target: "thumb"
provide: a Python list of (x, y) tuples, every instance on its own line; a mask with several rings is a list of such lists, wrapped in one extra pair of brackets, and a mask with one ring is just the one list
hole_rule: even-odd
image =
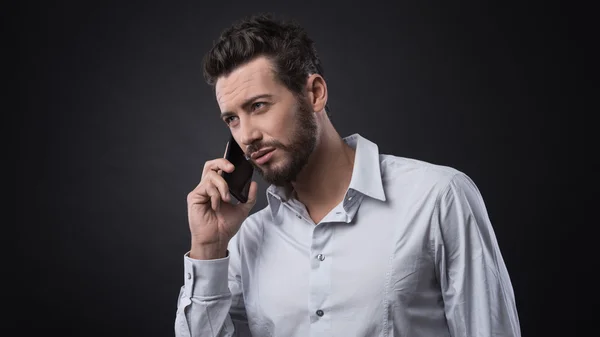
[(241, 207), (246, 208), (247, 211), (249, 211), (253, 208), (257, 201), (257, 199), (258, 185), (256, 181), (252, 181), (250, 185), (248, 195), (248, 199), (246, 203), (240, 204)]

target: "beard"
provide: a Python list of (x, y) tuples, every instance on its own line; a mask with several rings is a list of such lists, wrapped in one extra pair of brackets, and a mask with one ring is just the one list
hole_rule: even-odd
[(272, 147), (282, 150), (282, 163), (272, 164), (264, 168), (260, 167), (251, 160), (250, 161), (257, 171), (267, 183), (279, 186), (284, 186), (295, 180), (299, 174), (306, 165), (311, 154), (316, 146), (317, 138), (317, 127), (316, 120), (311, 107), (309, 103), (305, 97), (298, 96), (295, 114), (296, 118), (290, 137), (290, 141), (289, 146), (275, 140), (255, 144), (251, 144), (248, 148), (249, 153), (265, 147)]

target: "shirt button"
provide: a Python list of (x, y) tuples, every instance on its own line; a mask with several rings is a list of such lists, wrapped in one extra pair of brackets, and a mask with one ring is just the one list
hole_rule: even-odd
[(318, 254), (317, 257), (318, 260), (323, 261), (325, 258), (326, 257), (322, 254)]
[(319, 309), (319, 310), (316, 311), (317, 316), (318, 316), (320, 317), (324, 315), (324, 312), (323, 311)]
[(190, 279), (191, 279), (191, 273), (187, 273), (187, 278)]
[(296, 217), (297, 215), (297, 218), (301, 219), (302, 218), (300, 214), (299, 216), (297, 213)]

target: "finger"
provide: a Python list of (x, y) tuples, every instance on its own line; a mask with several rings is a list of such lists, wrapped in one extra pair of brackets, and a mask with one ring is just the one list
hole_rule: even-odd
[(222, 199), (225, 201), (229, 201), (230, 197), (229, 188), (227, 183), (222, 176), (215, 172), (210, 172), (206, 175), (205, 180), (206, 180), (217, 188), (220, 194)]
[(209, 184), (206, 188), (206, 192), (210, 198), (211, 206), (211, 207), (215, 212), (219, 210), (220, 206), (221, 198), (220, 194), (217, 188), (213, 185)]
[(235, 169), (234, 165), (226, 159), (224, 158), (216, 158), (218, 159), (211, 160), (206, 162), (204, 166), (202, 174), (202, 178), (203, 178), (207, 175), (206, 174), (212, 171), (217, 172), (220, 170), (230, 173)]
[(187, 201), (189, 205), (194, 204), (204, 204), (210, 201), (210, 196), (207, 191), (207, 186), (210, 184), (206, 182), (208, 181), (202, 181), (188, 194)]

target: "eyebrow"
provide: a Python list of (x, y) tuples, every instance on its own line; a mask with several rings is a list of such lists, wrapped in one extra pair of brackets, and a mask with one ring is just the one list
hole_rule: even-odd
[[(268, 99), (272, 99), (273, 95), (269, 94), (261, 94), (252, 97), (246, 100), (242, 105), (243, 108), (246, 109), (248, 105), (252, 104), (255, 100), (267, 98)], [(223, 119), (230, 116), (231, 116), (236, 114), (230, 111), (226, 111), (221, 113), (220, 118)]]

